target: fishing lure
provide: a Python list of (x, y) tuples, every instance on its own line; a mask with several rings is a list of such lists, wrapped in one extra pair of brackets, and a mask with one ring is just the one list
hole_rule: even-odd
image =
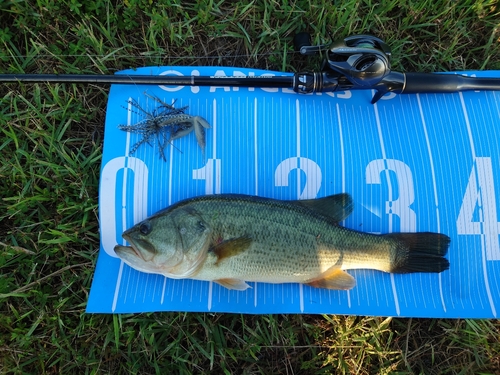
[(204, 157), (206, 144), (205, 137), (205, 129), (211, 128), (209, 124), (202, 116), (192, 116), (185, 113), (188, 106), (177, 108), (174, 107), (174, 103), (170, 105), (166, 103), (159, 98), (145, 93), (146, 96), (159, 104), (151, 113), (142, 108), (136, 100), (132, 99), (127, 100), (129, 105), (146, 116), (145, 118), (133, 125), (120, 125), (117, 127), (121, 130), (142, 135), (141, 139), (133, 145), (129, 152), (130, 155), (134, 154), (142, 144), (147, 143), (150, 145), (156, 140), (158, 143), (159, 152), (162, 159), (166, 162), (165, 149), (173, 140), (184, 137), (194, 131), (198, 144), (201, 149)]

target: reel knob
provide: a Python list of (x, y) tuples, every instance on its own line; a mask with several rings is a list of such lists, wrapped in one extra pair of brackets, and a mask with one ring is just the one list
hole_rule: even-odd
[(325, 50), (330, 46), (328, 44), (318, 45), (311, 45), (311, 37), (309, 33), (305, 32), (300, 32), (295, 35), (293, 41), (295, 50), (300, 52), (303, 55), (313, 55)]
[(311, 38), (309, 33), (305, 32), (300, 32), (295, 35), (293, 40), (295, 51), (299, 51), (301, 54), (306, 55), (312, 54), (309, 50), (311, 46)]

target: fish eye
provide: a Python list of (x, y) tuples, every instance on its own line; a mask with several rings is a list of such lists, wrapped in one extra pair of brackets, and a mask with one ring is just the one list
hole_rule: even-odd
[(201, 230), (205, 230), (205, 226), (203, 222), (201, 220), (200, 222), (199, 220), (198, 225)]
[(140, 233), (144, 235), (148, 235), (151, 231), (151, 226), (150, 222), (142, 222), (144, 223), (140, 224), (139, 229)]

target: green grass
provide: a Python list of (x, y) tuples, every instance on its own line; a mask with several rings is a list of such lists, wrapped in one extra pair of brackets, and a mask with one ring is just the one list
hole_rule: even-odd
[[(88, 315), (84, 313), (99, 246), (97, 200), (107, 89), (95, 86), (0, 84), (0, 374), (70, 373), (89, 374), (211, 373), (216, 374), (496, 374), (500, 366), (500, 321), (490, 320), (403, 319), (337, 316), (285, 315), (248, 316), (228, 314), (163, 313), (124, 315)], [(393, 47), (393, 69), (422, 72), (473, 69), (500, 69), (500, 5), (497, 1), (395, 0), (383, 1), (284, 1), (256, 0), (252, 2), (127, 0), (119, 3), (106, 0), (6, 0), (0, 3), (0, 73), (110, 73), (127, 68), (151, 65), (224, 65), (292, 71), (318, 67), (319, 59), (307, 59), (293, 52), (292, 36), (303, 29), (311, 32), (315, 43), (327, 42), (328, 31), (337, 38), (359, 33), (371, 33), (384, 39)]]

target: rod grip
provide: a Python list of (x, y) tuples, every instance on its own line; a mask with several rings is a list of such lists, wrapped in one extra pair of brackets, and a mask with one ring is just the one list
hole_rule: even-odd
[(460, 91), (461, 81), (462, 76), (451, 74), (440, 74), (418, 73), (406, 73), (405, 76), (406, 79), (403, 91), (405, 93), (450, 93)]
[(462, 91), (477, 90), (500, 90), (500, 78), (473, 77), (459, 74), (437, 74), (415, 73), (405, 73), (406, 83), (402, 92), (407, 93), (450, 93)]

